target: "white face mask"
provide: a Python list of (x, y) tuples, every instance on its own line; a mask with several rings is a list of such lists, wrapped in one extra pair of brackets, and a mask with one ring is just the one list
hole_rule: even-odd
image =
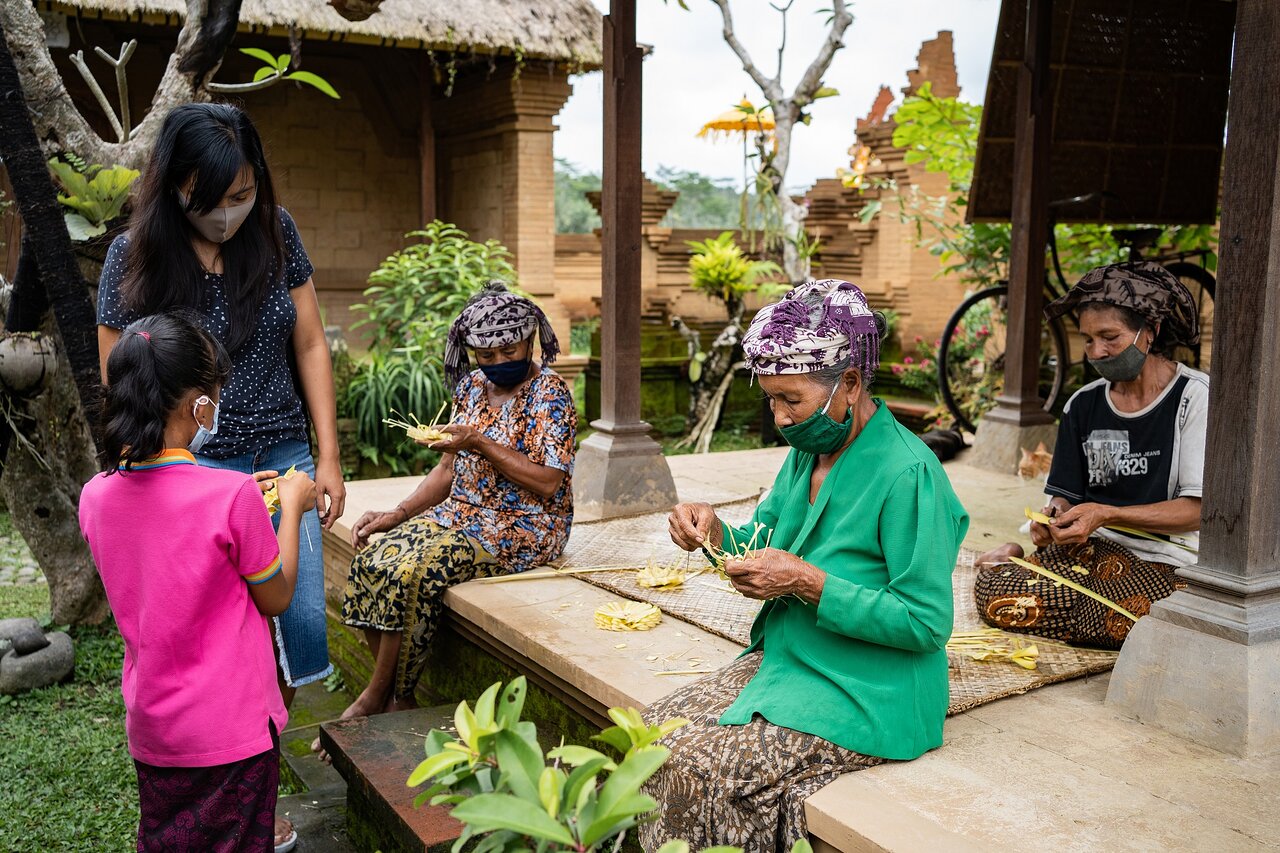
[[(198, 429), (196, 434), (188, 445), (188, 449), (193, 453), (199, 453), (211, 438), (216, 435), (218, 430), (219, 404), (213, 401), (206, 395), (201, 395), (195, 402), (193, 406), (193, 416), (197, 423)], [(201, 422), (199, 416), (200, 406), (213, 406), (213, 419), (211, 427), (205, 427)]]
[(215, 243), (222, 243), (230, 239), (238, 230), (252, 210), (256, 200), (256, 193), (247, 201), (237, 205), (221, 207), (202, 213), (187, 211), (188, 197), (180, 191), (177, 194), (187, 219), (205, 239)]

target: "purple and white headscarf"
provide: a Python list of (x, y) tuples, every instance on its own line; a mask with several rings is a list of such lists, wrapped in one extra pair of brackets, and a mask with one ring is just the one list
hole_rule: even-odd
[(879, 336), (875, 318), (864, 295), (856, 285), (845, 281), (829, 279), (802, 283), (793, 288), (782, 300), (759, 310), (743, 339), (742, 345), (748, 367), (757, 375), (807, 374), (844, 364), (847, 359), (869, 381), (879, 364)]
[(446, 343), (445, 362), (446, 377), (453, 387), (471, 370), (465, 347), (494, 348), (507, 346), (529, 339), (537, 331), (540, 337), (543, 364), (553, 363), (560, 351), (557, 337), (547, 317), (537, 305), (527, 298), (508, 291), (502, 282), (492, 281), (482, 291), (470, 300), (451, 326)]

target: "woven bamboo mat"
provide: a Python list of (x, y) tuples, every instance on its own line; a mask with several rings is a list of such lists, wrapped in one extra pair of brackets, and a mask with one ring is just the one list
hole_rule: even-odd
[[(1116, 652), (1070, 647), (1054, 641), (1021, 635), (1008, 635), (1022, 642), (1035, 642), (1039, 651), (1036, 670), (1026, 670), (1007, 662), (982, 662), (948, 651), (951, 695), (949, 714), (956, 714), (995, 700), (1054, 683), (1110, 670), (1116, 661)], [(646, 589), (635, 583), (635, 571), (582, 573), (579, 578), (629, 599), (653, 603), (665, 613), (744, 646), (749, 643), (749, 631), (762, 603), (743, 597), (710, 571), (696, 576), (675, 590)], [(563, 558), (555, 563), (559, 569), (623, 565), (644, 566), (651, 558), (661, 564), (688, 564), (694, 571), (707, 563), (699, 553), (689, 557), (669, 540), (667, 513), (653, 513), (616, 519), (575, 523)], [(952, 579), (955, 598), (955, 631), (984, 628), (973, 601), (975, 553), (962, 550)], [(757, 500), (749, 499), (716, 505), (718, 514), (728, 523), (741, 524), (750, 517)]]

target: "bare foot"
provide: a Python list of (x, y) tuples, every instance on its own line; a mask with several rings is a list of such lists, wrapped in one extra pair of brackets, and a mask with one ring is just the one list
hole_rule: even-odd
[(288, 842), (292, 835), (296, 842), (296, 836), (294, 836), (294, 828), (289, 818), (277, 817), (274, 823), (274, 845), (277, 847)]
[(975, 560), (975, 566), (980, 570), (993, 566), (1006, 564), (1010, 562), (1010, 557), (1022, 558), (1024, 554), (1023, 548), (1016, 543), (1007, 543), (980, 555)]

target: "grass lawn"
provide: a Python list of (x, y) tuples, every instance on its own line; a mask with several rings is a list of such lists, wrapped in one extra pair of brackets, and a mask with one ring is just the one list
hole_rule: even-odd
[[(126, 747), (123, 703), (119, 687), (122, 643), (114, 627), (71, 629), (77, 655), (74, 681), (0, 701), (0, 779), (7, 780), (0, 788), (0, 850), (59, 851), (131, 850), (135, 843), (137, 812), (135, 772)], [(0, 586), (0, 618), (32, 616), (45, 621), (50, 607), (45, 584)]]

